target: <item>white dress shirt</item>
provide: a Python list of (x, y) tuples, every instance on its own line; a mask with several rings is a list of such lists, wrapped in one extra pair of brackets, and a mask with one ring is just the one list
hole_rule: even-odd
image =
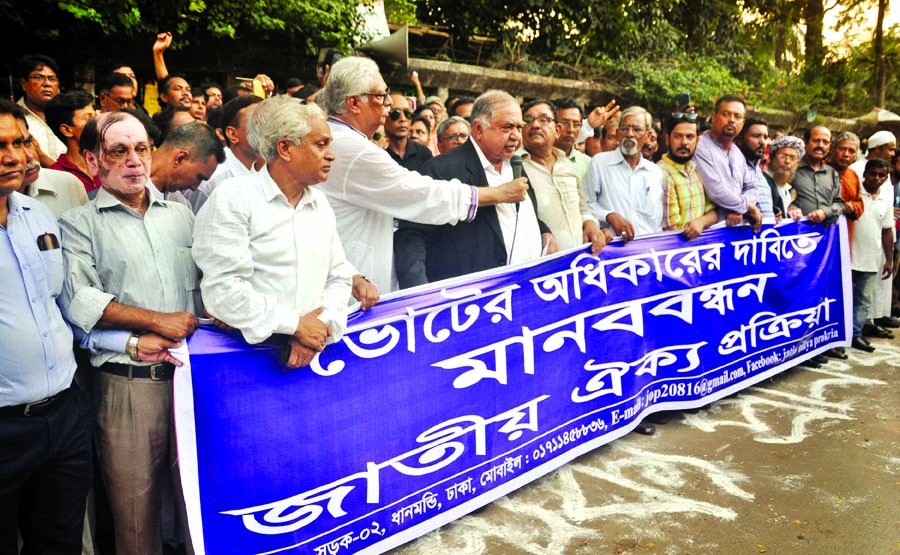
[(663, 173), (658, 166), (640, 156), (637, 168), (632, 169), (619, 149), (609, 152), (599, 153), (594, 156), (586, 176), (586, 189), (593, 192), (593, 200), (588, 200), (589, 207), (599, 221), (605, 223), (608, 215), (614, 212), (620, 214), (633, 225), (637, 236), (657, 233), (662, 230), (662, 189)]
[(397, 289), (393, 271), (393, 218), (434, 225), (454, 224), (462, 220), (471, 221), (475, 216), (478, 200), (477, 188), (454, 181), (439, 181), (405, 169), (398, 164), (382, 149), (367, 139), (362, 133), (348, 125), (330, 118), (329, 123), (333, 138), (332, 147), (336, 157), (327, 181), (319, 186), (335, 213), (338, 231), (348, 259), (358, 271), (367, 276), (382, 293)]
[(225, 156), (225, 161), (217, 165), (216, 169), (209, 179), (202, 182), (196, 190), (188, 190), (183, 192), (183, 198), (187, 199), (196, 215), (208, 199), (212, 192), (218, 185), (231, 178), (252, 174), (258, 171), (252, 165), (248, 168), (240, 161), (230, 148), (224, 148)]
[(330, 327), (329, 344), (339, 340), (346, 326), (347, 310), (355, 270), (346, 258), (337, 232), (334, 214), (323, 193), (313, 188), (307, 188), (296, 207), (292, 206), (264, 167), (257, 173), (227, 180), (217, 187), (197, 216), (192, 256), (203, 273), (201, 291), (205, 306), (213, 316), (240, 330), (249, 343), (259, 343), (275, 333), (293, 335), (301, 317), (321, 306), (325, 309), (318, 318)]
[[(499, 204), (495, 207), (507, 254), (507, 264), (515, 264), (532, 260), (539, 258), (542, 253), (542, 240), (536, 216), (530, 198), (526, 197), (525, 201), (515, 204)], [(486, 157), (477, 142), (473, 140), (472, 143), (478, 156), (490, 187), (497, 187), (513, 180), (514, 176), (510, 161), (506, 160), (502, 163), (500, 173), (496, 170)]]
[(67, 153), (67, 146), (53, 132), (46, 122), (39, 117), (30, 110), (25, 103), (24, 95), (17, 103), (24, 110), (30, 133), (37, 141), (40, 146), (43, 153), (55, 161), (63, 154)]
[[(776, 187), (783, 204), (786, 211), (792, 202), (793, 202), (792, 187), (789, 183), (781, 185), (777, 184), (776, 183)], [(782, 216), (787, 218), (787, 213)]]
[(38, 179), (29, 186), (27, 191), (29, 196), (38, 200), (48, 207), (57, 219), (66, 210), (88, 203), (88, 197), (83, 185), (80, 180), (71, 173), (47, 168), (40, 168)]

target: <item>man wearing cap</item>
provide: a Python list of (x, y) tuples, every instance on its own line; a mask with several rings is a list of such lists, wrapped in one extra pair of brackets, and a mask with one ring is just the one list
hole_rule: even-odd
[[(869, 314), (875, 325), (867, 325), (863, 331), (863, 335), (887, 338), (892, 334), (883, 328), (900, 328), (900, 319), (891, 317), (891, 293), (892, 285), (890, 280), (878, 280), (873, 287), (874, 293)], [(875, 133), (868, 139), (868, 151), (867, 158), (856, 162), (850, 166), (859, 176), (860, 181), (863, 181), (863, 173), (868, 161), (878, 159), (883, 160), (889, 164), (896, 152), (896, 139), (892, 132), (883, 130)], [(879, 194), (892, 206), (894, 201), (893, 186), (888, 178), (881, 186)], [(896, 231), (894, 237), (896, 241)]]
[(852, 163), (850, 167), (857, 175), (862, 183), (864, 169), (868, 160), (877, 159), (882, 159), (888, 162), (889, 164), (896, 151), (896, 139), (893, 133), (889, 131), (882, 130), (875, 133), (869, 137), (867, 142), (868, 150), (866, 158)]
[(815, 126), (805, 132), (804, 136), (806, 153), (798, 165), (797, 171), (792, 184), (795, 194), (794, 200), (788, 209), (790, 213), (794, 206), (813, 224), (821, 223), (830, 224), (835, 223), (844, 210), (844, 202), (841, 196), (840, 178), (835, 170), (824, 163), (831, 144), (831, 131), (823, 126)]
[(803, 141), (795, 137), (784, 135), (774, 140), (770, 145), (768, 173), (764, 174), (766, 178), (774, 187), (773, 201), (776, 212), (780, 211), (783, 217), (790, 217), (796, 221), (803, 217), (798, 207), (790, 211), (794, 196), (791, 183), (794, 178), (799, 160), (806, 154)]

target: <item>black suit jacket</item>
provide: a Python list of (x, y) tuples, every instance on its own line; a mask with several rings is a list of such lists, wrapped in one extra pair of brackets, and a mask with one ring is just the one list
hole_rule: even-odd
[[(461, 221), (454, 225), (431, 225), (400, 221), (398, 229), (394, 236), (394, 262), (400, 288), (405, 288), (502, 266), (507, 263), (507, 253), (495, 206), (486, 206), (478, 209), (476, 217), (472, 222)], [(480, 187), (488, 187), (488, 180), (471, 139), (464, 144), (425, 163), (420, 173), (442, 180), (457, 179), (464, 183)], [(537, 206), (533, 190), (529, 187), (529, 196), (537, 215)], [(540, 233), (550, 232), (539, 220)]]

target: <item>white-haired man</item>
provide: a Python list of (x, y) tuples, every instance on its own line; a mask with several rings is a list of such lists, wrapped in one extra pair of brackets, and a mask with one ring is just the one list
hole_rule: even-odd
[(328, 344), (339, 340), (346, 326), (347, 309), (354, 269), (347, 261), (337, 232), (334, 214), (323, 194), (313, 187), (327, 178), (335, 158), (331, 146), (331, 133), (324, 114), (315, 104), (305, 105), (292, 97), (276, 96), (261, 102), (248, 119), (248, 137), (252, 145), (266, 159), (266, 166), (258, 172), (227, 180), (217, 187), (197, 216), (193, 255), (203, 274), (201, 289), (206, 308), (214, 317), (240, 330), (248, 342), (257, 343), (276, 333), (291, 336), (292, 353), (288, 364), (292, 367), (305, 366)]
[(587, 182), (586, 189), (593, 193), (588, 201), (594, 214), (600, 222), (605, 222), (626, 242), (633, 240), (635, 236), (662, 232), (662, 172), (659, 167), (642, 157), (641, 148), (647, 140), (652, 118), (644, 108), (631, 107), (622, 112), (617, 134), (620, 142), (618, 149), (596, 155), (592, 161), (585, 178)]
[[(599, 221), (607, 223), (624, 242), (629, 242), (637, 236), (662, 232), (663, 217), (663, 172), (657, 165), (642, 156), (642, 147), (648, 139), (653, 117), (643, 108), (635, 106), (622, 111), (618, 129), (619, 149), (594, 155), (586, 175), (587, 190), (593, 192), (592, 210)], [(645, 435), (655, 434), (655, 426), (647, 420), (638, 424), (636, 432)]]
[(473, 220), (479, 206), (519, 202), (525, 199), (527, 186), (523, 177), (497, 187), (478, 188), (457, 182), (440, 182), (402, 168), (383, 150), (369, 140), (383, 122), (391, 105), (390, 93), (375, 63), (367, 58), (346, 57), (332, 66), (326, 85), (316, 100), (328, 113), (336, 159), (328, 178), (321, 188), (335, 212), (338, 230), (349, 261), (382, 291), (393, 290), (393, 220), (397, 218), (426, 224), (444, 224)]
[[(393, 240), (399, 285), (405, 288), (539, 258), (545, 252), (555, 252), (558, 248), (549, 229), (538, 220), (534, 189), (529, 189), (529, 200), (516, 206), (504, 205), (482, 209), (473, 221), (454, 225), (428, 226), (401, 221)], [(462, 145), (429, 161), (423, 168), (423, 172), (436, 178), (448, 180), (455, 179), (478, 187), (482, 190), (500, 186), (514, 177), (514, 170), (511, 161), (521, 141), (522, 113), (517, 101), (506, 92), (491, 89), (474, 100), (472, 112), (472, 138)]]

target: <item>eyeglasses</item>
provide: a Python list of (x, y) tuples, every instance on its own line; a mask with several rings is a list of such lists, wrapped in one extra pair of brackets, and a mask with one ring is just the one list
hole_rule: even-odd
[(683, 120), (691, 122), (695, 122), (698, 117), (696, 113), (684, 112), (675, 112), (670, 115), (673, 120)]
[(564, 128), (575, 129), (579, 129), (583, 123), (579, 120), (566, 120), (564, 119), (559, 122)]
[(451, 141), (462, 140), (463, 142), (469, 138), (469, 135), (466, 133), (450, 133), (444, 135), (443, 139), (446, 141)]
[[(114, 163), (120, 163), (127, 160), (132, 149), (124, 146), (118, 146), (108, 150), (104, 150), (107, 159)], [(141, 143), (134, 146), (133, 150), (138, 157), (142, 159), (149, 159), (151, 156), (151, 150), (149, 145)]]
[(383, 93), (363, 93), (358, 96), (368, 96), (379, 99), (380, 103), (383, 104), (385, 103), (387, 97), (390, 96), (390, 90), (388, 89)]
[(640, 126), (626, 125), (625, 126), (621, 126), (617, 129), (620, 133), (625, 134), (632, 132), (636, 134), (640, 134), (644, 132), (645, 128)]
[(28, 76), (28, 79), (38, 84), (42, 84), (45, 82), (49, 83), (50, 85), (54, 85), (58, 84), (58, 78), (54, 75), (32, 74)]
[(394, 109), (389, 111), (388, 116), (392, 121), (396, 121), (400, 118), (401, 114), (408, 120), (412, 119), (413, 111), (409, 109)]
[(134, 106), (135, 102), (134, 98), (118, 98), (110, 96), (107, 97), (117, 105), (121, 107), (129, 107)]
[(526, 125), (529, 125), (537, 120), (541, 126), (546, 126), (552, 123), (555, 123), (556, 120), (550, 117), (545, 115), (541, 115), (537, 117), (532, 116), (524, 116), (523, 120)]
[(774, 156), (774, 158), (785, 162), (795, 162), (799, 160), (799, 156), (787, 153), (782, 151), (778, 151)]

